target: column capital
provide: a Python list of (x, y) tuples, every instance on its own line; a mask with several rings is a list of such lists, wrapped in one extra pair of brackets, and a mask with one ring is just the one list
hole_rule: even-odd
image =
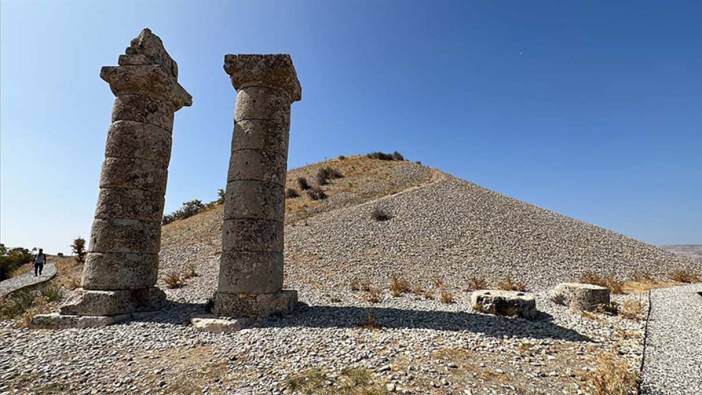
[(301, 87), (290, 55), (286, 54), (246, 54), (234, 55), (230, 54), (225, 56), (224, 63), (224, 69), (226, 73), (230, 75), (233, 86), (237, 90), (251, 86), (262, 86), (280, 89), (288, 94), (292, 102), (301, 100)]
[(142, 95), (159, 98), (170, 102), (175, 106), (176, 110), (184, 106), (192, 106), (192, 97), (177, 81), (178, 72), (176, 63), (166, 51), (160, 38), (154, 34), (148, 29), (144, 29), (138, 36), (131, 41), (130, 46), (126, 48), (124, 55), (120, 55), (117, 66), (104, 66), (101, 70), (100, 77), (108, 83), (115, 96), (132, 95)]

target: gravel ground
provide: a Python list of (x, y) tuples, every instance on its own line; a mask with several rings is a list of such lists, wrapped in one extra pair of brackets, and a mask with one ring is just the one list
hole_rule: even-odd
[(55, 276), (57, 271), (55, 265), (52, 263), (47, 263), (44, 267), (41, 276), (34, 276), (34, 271), (28, 272), (12, 278), (0, 282), (0, 298), (20, 289), (48, 281)]
[[(202, 305), (175, 303), (166, 311), (133, 322), (97, 329), (51, 331), (16, 329), (8, 322), (0, 323), (0, 390), (17, 393), (37, 392), (106, 393), (142, 392), (171, 393), (289, 393), (289, 379), (310, 368), (325, 374), (324, 393), (333, 393), (344, 368), (365, 367), (382, 390), (419, 394), (430, 393), (581, 393), (586, 389), (582, 377), (594, 364), (593, 359), (598, 352), (613, 352), (625, 359), (632, 367), (638, 366), (641, 356), (643, 326), (641, 322), (606, 316), (588, 318), (547, 301), (543, 292), (538, 294), (538, 308), (545, 314), (537, 321), (504, 318), (474, 313), (469, 306), (469, 293), (456, 294), (456, 304), (445, 304), (408, 295), (395, 298), (384, 292), (382, 303), (368, 304), (359, 292), (345, 291), (339, 304), (322, 303), (327, 298), (313, 290), (303, 290), (304, 298), (312, 304), (298, 313), (261, 322), (252, 328), (229, 334), (213, 334), (197, 332), (187, 324), (189, 318), (204, 313)], [(382, 328), (374, 329), (363, 327), (371, 313)]]
[(702, 294), (702, 284), (654, 290), (651, 295), (651, 310), (649, 325), (643, 379), (642, 392), (646, 394), (698, 394), (702, 392)]

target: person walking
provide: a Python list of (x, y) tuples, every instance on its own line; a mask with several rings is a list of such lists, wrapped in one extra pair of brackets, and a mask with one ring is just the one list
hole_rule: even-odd
[(43, 269), (44, 265), (46, 262), (46, 256), (43, 252), (43, 249), (39, 249), (39, 251), (34, 260), (34, 273), (35, 277), (37, 276), (41, 276), (42, 274)]

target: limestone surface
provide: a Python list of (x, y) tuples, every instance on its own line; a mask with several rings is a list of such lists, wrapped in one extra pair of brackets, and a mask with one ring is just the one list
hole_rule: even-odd
[(281, 292), (283, 284), (284, 218), (284, 194), (287, 170), (287, 153), (291, 103), (301, 99), (301, 88), (289, 55), (226, 55), (224, 67), (237, 91), (237, 97), (234, 117), (235, 123), (225, 197), (224, 217), (218, 291), (215, 296), (215, 310), (219, 316), (262, 316), (291, 311), (297, 298), (295, 292)]
[(599, 305), (608, 305), (610, 302), (610, 292), (608, 288), (591, 284), (579, 283), (560, 283), (549, 292), (550, 299), (555, 303), (567, 306), (576, 310), (584, 310), (589, 311), (594, 309)]
[(481, 312), (507, 316), (516, 316), (529, 319), (536, 317), (537, 313), (535, 299), (533, 295), (525, 292), (498, 290), (480, 290), (472, 293), (471, 300), (474, 309)]
[(160, 38), (145, 28), (119, 58), (118, 65), (102, 67), (100, 75), (109, 85), (116, 98), (113, 108), (112, 123), (109, 129), (99, 187), (98, 201), (82, 278), (82, 291), (60, 309), (66, 317), (37, 319), (42, 326), (52, 320), (57, 326), (68, 325), (85, 326), (83, 318), (71, 318), (71, 316), (116, 316), (160, 306), (165, 297), (162, 292), (153, 288), (157, 280), (161, 230), (161, 220), (163, 213), (174, 113), (182, 107), (192, 105), (192, 98), (177, 81), (177, 65), (166, 51)]

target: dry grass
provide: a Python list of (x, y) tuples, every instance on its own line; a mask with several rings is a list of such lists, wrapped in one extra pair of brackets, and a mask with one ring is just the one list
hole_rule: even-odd
[(631, 370), (625, 360), (612, 353), (602, 353), (597, 356), (595, 371), (589, 371), (582, 375), (588, 388), (593, 395), (625, 395), (635, 393), (637, 384), (639, 379), (636, 371)]
[(382, 296), (380, 290), (374, 287), (369, 287), (367, 291), (366, 290), (365, 300), (371, 303), (376, 304), (381, 302), (382, 298)]
[(433, 285), (437, 288), (443, 288), (445, 285), (445, 283), (443, 279), (437, 277), (433, 279)]
[(402, 296), (402, 294), (411, 292), (412, 290), (410, 283), (406, 280), (396, 276), (392, 276), (389, 283), (389, 288), (391, 293), (394, 297), (398, 297)]
[(702, 282), (702, 276), (690, 271), (686, 270), (679, 270), (671, 273), (670, 278), (674, 281), (682, 283), (695, 283)]
[(628, 299), (623, 302), (619, 310), (619, 315), (624, 318), (628, 319), (637, 320), (641, 318), (643, 311), (643, 307), (640, 301), (632, 299)]
[(366, 292), (370, 290), (371, 288), (370, 282), (367, 280), (363, 280), (356, 278), (351, 281), (350, 286), (351, 290), (354, 291), (362, 291)]
[(481, 277), (471, 277), (468, 281), (468, 291), (473, 291), (478, 290), (487, 289), (489, 285), (486, 279), (485, 279)]
[(432, 292), (420, 286), (416, 286), (411, 292), (415, 294), (417, 296), (421, 298), (423, 298), (427, 300), (433, 300), (434, 296)]
[(327, 379), (325, 374), (319, 369), (308, 369), (300, 372), (300, 373), (290, 376), (287, 381), (288, 388), (294, 392), (298, 392), (306, 394), (311, 394), (322, 393)]
[(451, 304), (455, 303), (454, 295), (451, 292), (444, 288), (441, 288), (439, 294), (439, 299), (442, 303), (447, 304)]
[(174, 272), (170, 272), (165, 275), (164, 280), (165, 283), (167, 288), (171, 289), (180, 288), (184, 286), (184, 282), (180, 274)]
[(373, 373), (368, 369), (363, 367), (345, 368), (341, 373), (336, 380), (320, 369), (308, 369), (296, 374), (290, 375), (287, 381), (287, 386), (289, 390), (295, 393), (310, 395), (317, 394), (360, 395), (380, 395), (387, 394), (387, 391), (381, 382), (373, 378)]
[(497, 284), (497, 288), (502, 290), (513, 291), (524, 292), (528, 290), (525, 284), (521, 282), (513, 280), (510, 276), (506, 278), (501, 280)]
[(198, 276), (198, 275), (196, 271), (196, 265), (193, 263), (189, 263), (188, 266), (187, 264), (183, 273), (182, 278), (184, 280), (192, 278)]
[(601, 276), (595, 273), (587, 272), (582, 274), (579, 280), (582, 283), (597, 285), (608, 288), (611, 293), (618, 294), (624, 294), (624, 282), (615, 278), (612, 276)]
[(362, 322), (360, 326), (367, 329), (378, 329), (382, 328), (382, 326), (378, 321), (374, 314), (371, 310), (368, 310), (367, 313), (366, 321)]

